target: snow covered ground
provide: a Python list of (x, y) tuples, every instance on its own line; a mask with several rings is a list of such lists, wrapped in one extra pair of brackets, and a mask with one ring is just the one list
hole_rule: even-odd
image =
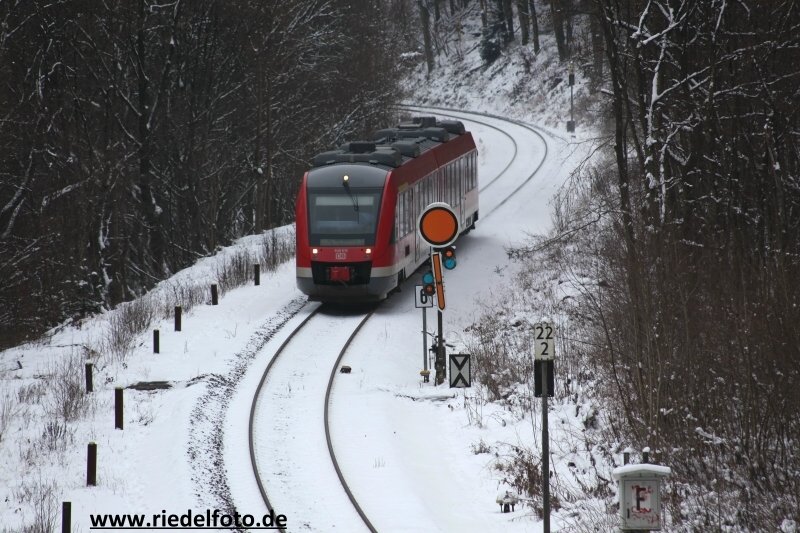
[[(159, 320), (135, 340), (131, 353), (114, 356), (105, 343), (113, 313), (67, 326), (40, 342), (0, 353), (0, 453), (0, 530), (16, 531), (37, 520), (59, 526), (61, 501), (72, 501), (73, 531), (90, 531), (90, 513), (146, 514), (200, 512), (214, 508), (258, 515), (264, 512), (250, 471), (243, 411), (272, 352), (303, 314), (303, 298), (296, 288), (292, 261), (262, 276), (260, 287), (249, 284), (225, 293), (217, 307), (201, 303), (184, 315), (182, 332), (174, 332), (171, 319)], [(480, 453), (496, 442), (539, 445), (537, 415), (520, 420), (494, 404), (484, 404), (473, 390), (453, 390), (422, 383), (419, 374), (422, 364), (421, 310), (414, 308), (411, 289), (419, 276), (380, 307), (350, 348), (344, 362), (353, 368), (353, 374), (338, 376), (332, 398), (334, 444), (346, 478), (365, 511), (380, 531), (542, 531), (541, 521), (529, 508), (503, 515), (495, 501), (500, 487), (492, 453)], [(528, 106), (515, 90), (524, 64), (494, 67), (488, 84), (473, 83), (462, 72), (476, 73), (477, 52), (473, 49), (462, 64), (446, 64), (426, 83), (418, 71), (413, 102), (487, 112), (539, 124), (547, 146), (547, 159), (534, 178), (458, 243), (458, 267), (446, 274), (445, 338), (463, 352), (469, 341), (468, 327), (481, 315), (482, 306), (507, 293), (515, 266), (509, 262), (505, 247), (523, 241), (529, 233), (546, 233), (550, 224), (550, 199), (589, 149), (557, 128), (565, 121), (564, 108), (541, 103), (569, 100), (562, 85), (552, 94), (531, 93)], [(505, 169), (513, 153), (509, 135), (517, 142), (517, 159), (481, 197), (481, 213), (488, 213), (540, 163), (545, 143), (525, 129), (493, 119), (479, 119), (502, 128), (506, 134), (470, 120), (464, 112), (448, 114), (463, 119), (478, 141), (481, 186)], [(565, 480), (568, 468), (581, 468), (587, 457), (573, 453), (577, 420), (574, 406), (555, 405), (550, 414), (553, 470)], [(85, 361), (95, 362), (95, 393), (74, 401), (81, 414), (54, 424), (61, 406), (48, 378), (67, 360), (80, 386)], [(204, 286), (214, 282), (219, 264), (238, 249), (256, 254), (263, 246), (263, 236), (253, 236), (175, 276), (182, 284)], [(114, 430), (113, 389), (141, 382), (167, 381), (171, 388), (156, 390), (125, 390), (125, 429)], [(86, 487), (87, 443), (98, 444), (98, 486)], [(161, 330), (161, 354), (152, 354), (151, 328)], [(305, 516), (288, 516), (289, 531), (304, 530)], [(168, 289), (160, 294), (161, 306), (170, 305)], [(435, 313), (428, 311), (428, 330), (435, 329)], [(558, 530), (563, 514), (553, 514), (553, 529)], [(541, 55), (540, 64), (549, 65), (551, 56)], [(16, 406), (7, 415), (1, 405)], [(313, 485), (295, 490), (321, 490)], [(336, 529), (352, 531), (349, 523)]]
[[(223, 295), (219, 306), (199, 305), (183, 318), (182, 332), (174, 332), (170, 319), (158, 324), (162, 353), (153, 355), (149, 331), (137, 340), (136, 347), (122, 362), (98, 355), (97, 390), (85, 403), (86, 417), (70, 425), (68, 444), (60, 450), (39, 451), (26, 460), (27, 446), (11, 449), (3, 468), (2, 521), (10, 531), (31, 520), (31, 503), (20, 493), (37, 483), (53, 484), (56, 501), (72, 501), (74, 525), (89, 529), (89, 513), (175, 513), (234, 505), (241, 513), (262, 514), (245, 451), (246, 434), (240, 421), (243, 401), (249, 397), (268, 357), (295, 317), (303, 300), (294, 285), (294, 266), (290, 262), (262, 278), (261, 286), (245, 286)], [(505, 423), (503, 412), (482, 412), (480, 425), (469, 423), (470, 393), (421, 383), (418, 373), (422, 365), (421, 312), (413, 306), (412, 290), (405, 290), (382, 305), (348, 351), (345, 362), (355, 371), (337, 380), (332, 401), (334, 443), (348, 481), (370, 517), (381, 531), (531, 530), (532, 518), (520, 519), (521, 513), (501, 514), (494, 500), (499, 488), (485, 457), (470, 449), (479, 440), (535, 439), (534, 435), (521, 435), (519, 426)], [(503, 248), (528, 231), (542, 231), (548, 220), (547, 200), (564, 179), (564, 144), (549, 137), (550, 159), (530, 183), (458, 244), (459, 267), (447, 274), (448, 309), (445, 315), (445, 338), (463, 347), (463, 329), (475, 320), (476, 301), (487, 301), (495, 287), (504, 283), (508, 260)], [(68, 327), (40, 345), (24, 346), (2, 353), (2, 365), (23, 360), (23, 369), (4, 373), (3, 390), (7, 395), (35, 385), (52, 362), (69, 355), (81, 371), (87, 348), (101, 340), (108, 318), (100, 317), (77, 327)], [(492, 178), (509, 163), (508, 137), (488, 128), (470, 125), (479, 142), (481, 180)], [(487, 212), (504, 197), (488, 194), (494, 190), (504, 191), (538, 164), (544, 146), (521, 155), (487, 192), (480, 209)], [(167, 381), (173, 387), (157, 391), (125, 390), (125, 430), (113, 429), (113, 389), (142, 381)], [(33, 406), (14, 418), (3, 444), (22, 440), (35, 442), (41, 431)], [(98, 487), (85, 487), (85, 454), (89, 441), (98, 445)], [(532, 135), (522, 129), (507, 128), (521, 146), (536, 145)], [(178, 275), (202, 281), (204, 263)], [(223, 456), (228, 479), (220, 480), (212, 463)], [(259, 247), (258, 237), (245, 238), (236, 246)], [(225, 503), (221, 482), (229, 485), (233, 500)], [(217, 457), (219, 437), (228, 448)], [(305, 517), (289, 516), (289, 523), (301, 524)], [(252, 349), (253, 340), (263, 339), (263, 347)], [(429, 329), (433, 331), (434, 313), (429, 312)]]

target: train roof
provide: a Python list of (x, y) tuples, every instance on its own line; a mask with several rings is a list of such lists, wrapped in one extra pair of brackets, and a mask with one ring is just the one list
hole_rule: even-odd
[(312, 161), (312, 169), (340, 163), (365, 164), (396, 168), (426, 152), (450, 140), (466, 133), (463, 123), (455, 120), (438, 120), (434, 117), (425, 117), (415, 117), (409, 122), (399, 124), (396, 128), (389, 128), (378, 130), (371, 141), (357, 141), (345, 143), (337, 149), (316, 154)]

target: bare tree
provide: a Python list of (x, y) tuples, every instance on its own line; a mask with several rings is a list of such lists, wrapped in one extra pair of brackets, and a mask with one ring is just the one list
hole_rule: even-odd
[[(800, 320), (800, 285), (787, 281), (800, 275), (800, 149), (797, 135), (800, 115), (790, 102), (797, 96), (797, 40), (800, 18), (792, 1), (780, 1), (758, 11), (743, 3), (596, 0), (604, 35), (612, 91), (613, 139), (617, 178), (614, 202), (619, 214), (605, 235), (604, 266), (600, 275), (607, 283), (592, 306), (618, 391), (626, 396), (625, 431), (636, 441), (672, 451), (668, 460), (681, 480), (697, 483), (698, 458), (685, 450), (700, 449), (716, 458), (711, 477), (725, 471), (725, 481), (715, 487), (722, 515), (735, 516), (736, 525), (748, 530), (780, 529), (780, 517), (793, 515), (796, 497), (772, 514), (770, 498), (742, 498), (742, 487), (760, 486), (759, 494), (800, 494), (798, 480), (769, 474), (777, 463), (782, 469), (800, 466), (800, 455), (780, 443), (800, 440), (800, 423), (780, 414), (800, 409), (797, 330), (783, 326)], [(721, 525), (712, 521), (701, 526), (716, 529)]]
[[(390, 1), (300, 0), (170, 2), (143, 0), (122, 5), (58, 0), (51, 2), (0, 3), (0, 72), (4, 82), (0, 88), (0, 148), (0, 275), (0, 345), (37, 332), (70, 316), (96, 311), (137, 295), (165, 276), (239, 236), (291, 220), (296, 188), (310, 154), (345, 136), (360, 134), (391, 114), (386, 103), (396, 101), (396, 60), (403, 32), (389, 24), (388, 10), (400, 8)], [(360, 26), (358, 35), (351, 31), (353, 22)]]
[(503, 15), (506, 29), (505, 36), (506, 42), (510, 42), (514, 40), (514, 17), (513, 13), (512, 0), (498, 0), (498, 9)]
[(558, 53), (559, 60), (564, 61), (569, 57), (565, 32), (566, 5), (569, 0), (550, 0), (551, 15)]
[(529, 0), (529, 11), (528, 11), (531, 24), (531, 33), (533, 41), (534, 49), (534, 53), (538, 54), (540, 49), (539, 32), (538, 20), (537, 13), (534, 0)]
[(529, 19), (528, 12), (528, 4), (527, 0), (517, 0), (517, 6), (518, 16), (520, 23), (521, 40), (523, 45), (527, 44), (529, 40), (529, 32), (528, 23)]
[(418, 7), (420, 14), (421, 23), (424, 42), (424, 47), (425, 57), (429, 75), (434, 69), (434, 62), (431, 38), (430, 21), (430, 15), (426, 0), (418, 0)]

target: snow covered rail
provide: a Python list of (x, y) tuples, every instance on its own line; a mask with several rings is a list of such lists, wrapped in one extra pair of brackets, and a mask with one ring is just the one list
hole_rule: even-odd
[(288, 530), (329, 530), (333, 527), (350, 531), (365, 530), (376, 531), (351, 492), (336, 459), (330, 435), (328, 406), (334, 379), (342, 357), (362, 326), (372, 315), (373, 310), (365, 313), (347, 313), (321, 305), (304, 319), (276, 351), (262, 376), (251, 405), (249, 421), (249, 444), (251, 465), (263, 500), (269, 511), (286, 515)]
[(341, 351), (331, 371), (325, 395), (324, 416), (324, 420), (326, 440), (330, 456), (338, 477), (349, 499), (369, 530), (373, 533), (377, 531), (371, 523), (360, 506), (357, 502), (344, 478), (334, 452), (330, 433), (329, 414), (330, 397), (337, 369), (350, 344), (362, 327), (372, 315), (370, 311), (358, 325), (348, 339)]

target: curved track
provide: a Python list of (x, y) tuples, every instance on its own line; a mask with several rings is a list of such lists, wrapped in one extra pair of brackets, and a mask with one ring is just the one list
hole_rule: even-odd
[[(500, 172), (486, 184), (479, 188), (479, 192), (483, 192), (505, 174), (516, 158), (519, 150), (518, 144), (513, 137), (503, 130), (487, 122), (471, 118), (470, 117), (469, 121), (483, 126), (496, 131), (500, 134), (505, 136), (513, 146), (513, 154), (510, 160)], [(427, 106), (422, 106), (402, 105), (397, 108), (411, 111), (419, 109), (427, 109), (441, 111), (456, 111), (443, 108), (438, 108)], [(442, 116), (447, 116), (453, 118), (461, 118), (450, 114), (446, 113), (438, 113)]]
[[(376, 531), (352, 495), (339, 467), (330, 437), (328, 410), (328, 403), (338, 366), (350, 343), (373, 312), (354, 314), (328, 314), (325, 306), (319, 306), (301, 322), (276, 351), (261, 378), (251, 405), (249, 421), (249, 440), (251, 465), (263, 500), (269, 510), (289, 516), (292, 529), (328, 530), (337, 523), (351, 523), (359, 517), (369, 531)], [(323, 414), (324, 424), (311, 431), (304, 415), (313, 418), (314, 413), (295, 413), (291, 404), (315, 403), (316, 398), (324, 402)], [(308, 516), (320, 514), (307, 511), (328, 507), (331, 524), (312, 523)], [(336, 488), (321, 471), (327, 465), (333, 465), (340, 488), (338, 497)], [(269, 465), (259, 464), (259, 456), (271, 450)], [(277, 487), (268, 495), (264, 478), (270, 478)], [(315, 490), (299, 493), (296, 487), (311, 487)], [(321, 457), (320, 451), (327, 444), (328, 458)], [(327, 388), (318, 387), (321, 378), (327, 378)], [(349, 510), (342, 496), (346, 496), (355, 514)], [(284, 444), (276, 454), (274, 444)], [(287, 502), (286, 494), (291, 492), (294, 496)], [(300, 402), (298, 394), (306, 399)], [(319, 497), (324, 491), (324, 501)], [(343, 346), (337, 351), (343, 338)]]
[[(523, 122), (494, 115), (480, 112), (470, 111), (460, 111), (447, 108), (432, 106), (410, 105), (403, 105), (402, 108), (410, 110), (421, 110), (434, 111), (443, 116), (475, 122), (496, 130), (503, 131), (488, 123), (474, 119), (474, 116), (478, 116), (512, 123), (529, 131), (541, 140), (544, 147), (544, 151), (538, 165), (529, 174), (515, 189), (496, 205), (490, 209), (487, 213), (482, 214), (481, 218), (486, 218), (495, 212), (531, 181), (541, 168), (547, 158), (548, 152), (547, 142), (541, 132), (536, 128)], [(483, 187), (479, 190), (482, 192), (499, 179), (508, 169), (516, 157), (517, 151), (517, 143), (511, 136), (504, 132), (501, 132), (511, 139), (515, 146), (514, 155), (511, 161), (496, 177), (491, 180)]]
[[(332, 389), (339, 365), (350, 344), (374, 311), (357, 314), (341, 314), (319, 306), (311, 312), (276, 350), (262, 375), (252, 400), (249, 417), (249, 446), (251, 466), (262, 498), (268, 510), (284, 514), (289, 518), (289, 528), (293, 530), (329, 531), (338, 524), (340, 530), (353, 531), (356, 523), (362, 523), (365, 530), (377, 531), (354, 497), (339, 466), (331, 438), (329, 410)], [(427, 106), (401, 106), (406, 109), (434, 111), (441, 115), (471, 121), (497, 131), (509, 139), (513, 146), (513, 155), (509, 163), (481, 188), (481, 193), (505, 175), (518, 156), (519, 148), (515, 139), (500, 128), (474, 116), (498, 120), (507, 119), (486, 114)], [(511, 120), (507, 120), (530, 131), (541, 139), (544, 151), (540, 162), (519, 185), (492, 207), (482, 218), (490, 216), (533, 179), (547, 158), (547, 144), (542, 135), (531, 126)], [(325, 516), (327, 524), (312, 522), (311, 517)], [(308, 421), (318, 417), (322, 412), (322, 424), (313, 424)], [(326, 470), (337, 475), (325, 474)], [(269, 492), (265, 479), (269, 480)], [(324, 430), (324, 444), (321, 436)]]

